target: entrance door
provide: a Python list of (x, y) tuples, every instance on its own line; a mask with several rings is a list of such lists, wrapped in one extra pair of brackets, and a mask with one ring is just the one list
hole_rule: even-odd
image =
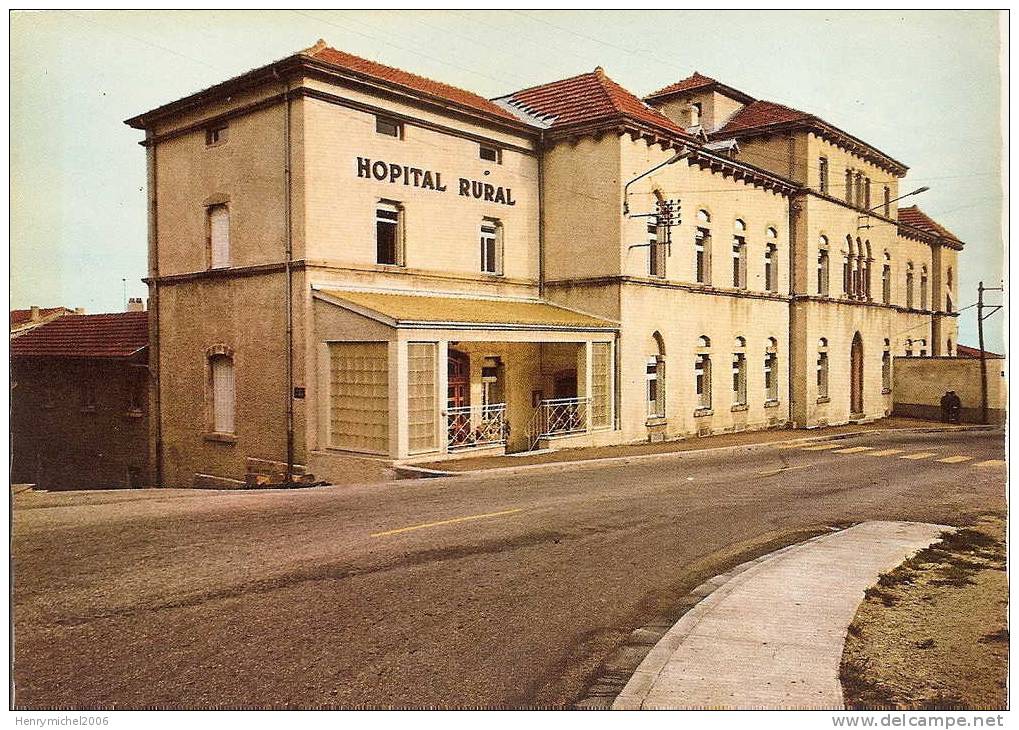
[(450, 349), (448, 353), (448, 363), (447, 372), (448, 388), (447, 405), (448, 409), (447, 424), (447, 432), (448, 444), (452, 447), (463, 446), (469, 443), (472, 434), (471, 415), (469, 410), (470, 398), (469, 356), (465, 353)]
[(556, 399), (573, 398), (577, 398), (577, 378), (576, 371), (568, 371), (555, 374), (554, 380), (553, 397)]
[(864, 409), (863, 406), (863, 380), (864, 376), (863, 365), (863, 348), (862, 337), (858, 331), (854, 337), (851, 348), (851, 412), (854, 414), (862, 414)]

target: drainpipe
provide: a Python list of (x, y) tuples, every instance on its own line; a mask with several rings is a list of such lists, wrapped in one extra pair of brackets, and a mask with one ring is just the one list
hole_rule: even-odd
[(149, 370), (152, 381), (152, 410), (150, 417), (154, 426), (154, 451), (155, 483), (157, 487), (163, 487), (163, 440), (161, 410), (160, 328), (159, 273), (158, 229), (158, 197), (157, 148), (154, 134), (149, 128), (146, 132), (149, 161), (149, 222), (150, 250), (149, 275), (151, 282), (149, 312), (151, 319), (149, 334), (150, 343), (149, 362)]
[(538, 268), (538, 288), (539, 298), (543, 298), (545, 291), (544, 250), (544, 168), (543, 162), (544, 150), (544, 131), (539, 131), (538, 154), (538, 213), (539, 217), (538, 224), (538, 251), (539, 255)]
[[(796, 334), (796, 296), (799, 290), (799, 283), (796, 271), (796, 267), (799, 256), (797, 241), (797, 229), (802, 203), (793, 193), (789, 198), (788, 232), (789, 240), (789, 289), (788, 348), (787, 364), (788, 378), (789, 420), (796, 426), (795, 406), (797, 402), (795, 398), (795, 362), (794, 358)], [(807, 370), (804, 368), (804, 378), (803, 387), (805, 393), (806, 387)], [(805, 341), (805, 333), (801, 333), (800, 339)], [(804, 425), (806, 421), (806, 411), (804, 411)]]
[[(294, 462), (294, 377), (293, 354), (293, 281), (292, 259), (293, 253), (291, 195), (292, 191), (291, 178), (291, 100), (289, 80), (284, 80), (284, 105), (285, 113), (283, 137), (284, 151), (284, 204), (285, 250), (284, 262), (285, 270), (286, 353), (285, 364), (287, 388), (286, 397), (286, 464), (285, 483), (293, 482)], [(279, 80), (278, 71), (274, 66), (273, 75)]]

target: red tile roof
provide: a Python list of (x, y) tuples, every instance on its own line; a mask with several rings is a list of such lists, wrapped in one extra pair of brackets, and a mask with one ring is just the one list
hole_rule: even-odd
[(754, 98), (738, 90), (728, 86), (712, 78), (695, 71), (691, 76), (653, 92), (645, 97), (646, 101), (662, 100), (675, 95), (715, 87), (723, 93), (745, 104), (753, 103)]
[(11, 341), (10, 351), (11, 357), (117, 358), (125, 358), (135, 354), (148, 345), (148, 325), (147, 312), (125, 312), (121, 313), (65, 316), (40, 326)]
[(723, 127), (718, 130), (717, 135), (722, 136), (740, 131), (777, 124), (809, 120), (814, 119), (813, 115), (779, 104), (769, 101), (757, 100), (746, 106), (731, 117)]
[[(21, 309), (19, 310), (10, 310), (10, 325), (11, 329), (33, 322), (31, 309)], [(53, 308), (40, 308), (38, 311), (39, 320), (34, 321), (43, 320), (55, 315), (74, 314), (74, 310), (64, 307), (57, 307)]]
[(957, 236), (947, 229), (942, 226), (932, 219), (915, 205), (913, 206), (898, 208), (898, 220), (901, 222), (929, 233), (952, 240), (961, 242)]
[(480, 111), (507, 119), (518, 121), (517, 117), (491, 101), (477, 94), (440, 82), (350, 54), (327, 46), (324, 41), (320, 41), (302, 54), (342, 69), (400, 86)]
[[(967, 358), (980, 358), (980, 348), (975, 348), (959, 344), (956, 347), (956, 353), (958, 357)], [(1003, 359), (1003, 355), (995, 353), (989, 351), (985, 351), (986, 357), (994, 359)]]
[(669, 133), (686, 138), (692, 138), (688, 133), (661, 113), (645, 104), (633, 94), (608, 77), (600, 66), (595, 71), (521, 90), (497, 99), (531, 116), (550, 122), (548, 129), (558, 129), (588, 123), (603, 121), (608, 122), (622, 118), (653, 126)]

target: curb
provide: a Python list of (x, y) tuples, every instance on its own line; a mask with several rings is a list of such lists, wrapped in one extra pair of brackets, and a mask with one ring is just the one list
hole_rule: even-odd
[(679, 458), (684, 456), (730, 450), (763, 448), (805, 443), (811, 443), (845, 439), (869, 434), (910, 433), (931, 433), (999, 430), (997, 426), (973, 425), (975, 426), (868, 429), (844, 433), (746, 444), (742, 444), (627, 456), (610, 456), (598, 458), (551, 462), (460, 471), (435, 470), (422, 467), (401, 466), (394, 469), (407, 471), (406, 477), (415, 478), (414, 472), (421, 472), (415, 476), (429, 478), (498, 475), (581, 467), (585, 465), (599, 465), (625, 463), (663, 461)]

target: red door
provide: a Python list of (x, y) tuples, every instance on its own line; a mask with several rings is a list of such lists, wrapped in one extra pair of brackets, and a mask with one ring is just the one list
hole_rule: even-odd
[(472, 435), (471, 418), (469, 411), (452, 410), (470, 406), (469, 356), (465, 353), (449, 349), (447, 374), (448, 386), (448, 407), (451, 411), (447, 417), (449, 446), (462, 446), (469, 443)]

